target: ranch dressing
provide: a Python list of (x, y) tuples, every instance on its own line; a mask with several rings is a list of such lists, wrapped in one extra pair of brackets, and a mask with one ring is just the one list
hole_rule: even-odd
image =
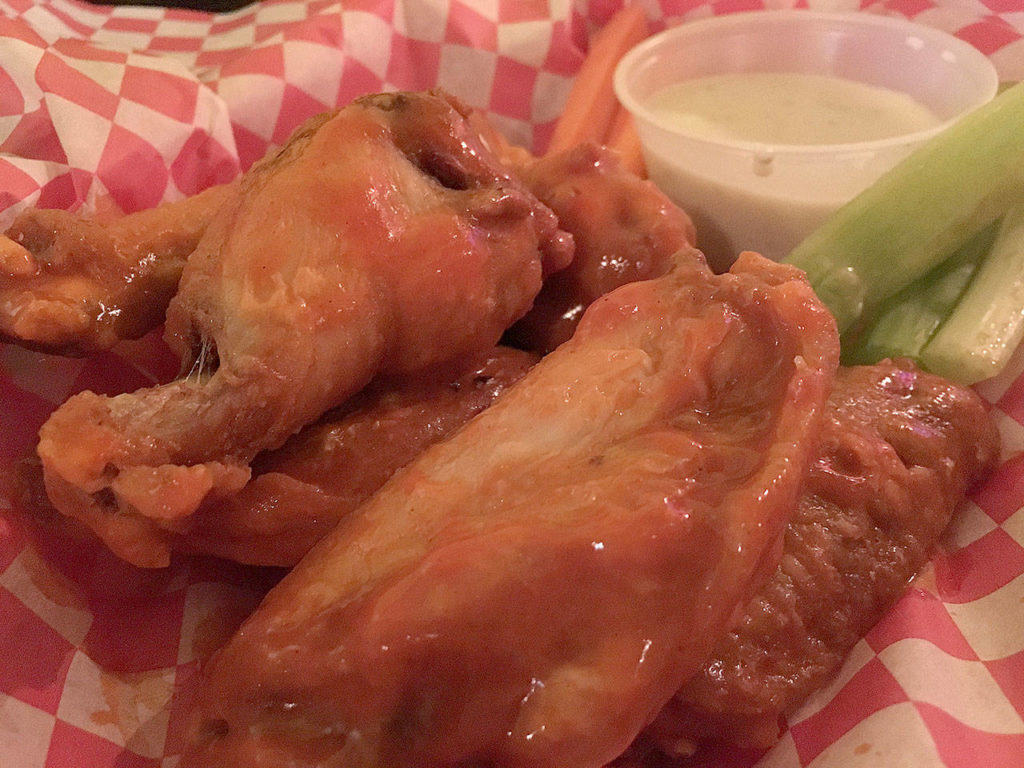
[(692, 79), (671, 85), (655, 93), (647, 105), (660, 116), (690, 134), (714, 140), (741, 141), (794, 145), (839, 144), (878, 140), (929, 129), (941, 123), (939, 117), (928, 108), (904, 93), (842, 78), (819, 74), (766, 72), (762, 73), (733, 73)]
[(660, 125), (651, 128), (645, 152), (649, 177), (690, 214), (697, 229), (697, 244), (717, 270), (727, 268), (741, 250), (754, 250), (778, 261), (837, 209), (909, 152), (912, 145), (904, 142), (862, 143), (937, 128), (941, 119), (905, 94), (825, 75), (786, 73), (742, 73), (688, 80), (657, 91), (644, 101)]

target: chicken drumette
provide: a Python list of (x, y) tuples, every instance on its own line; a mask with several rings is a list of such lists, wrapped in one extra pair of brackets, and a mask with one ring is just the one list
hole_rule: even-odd
[(177, 287), (185, 263), (221, 204), (233, 194), (234, 185), (220, 185), (188, 198), (110, 220), (91, 219), (61, 210), (29, 209), (21, 213), (0, 240), (0, 339), (43, 351), (71, 355), (83, 355), (113, 346), (118, 341), (142, 336), (163, 322), (165, 310)]
[(377, 375), (399, 377), (446, 365), (492, 347), (506, 328), (529, 309), (544, 274), (565, 266), (571, 256), (571, 239), (558, 229), (556, 218), (494, 159), (466, 120), (465, 110), (441, 94), (384, 94), (361, 99), (339, 111), (314, 118), (296, 132), (285, 147), (247, 172), (207, 224), (167, 311), (165, 336), (192, 372), (171, 384), (111, 398), (84, 392), (65, 402), (42, 428), (39, 447), (48, 493), (58, 508), (96, 528), (119, 555), (140, 565), (161, 565), (169, 557), (160, 531), (178, 531), (206, 497), (235, 493), (249, 480), (249, 463), (260, 450), (280, 445), (288, 436), (362, 388)]
[(511, 342), (545, 355), (572, 335), (585, 308), (602, 295), (629, 282), (659, 277), (669, 270), (679, 252), (702, 261), (704, 257), (692, 249), (696, 237), (690, 217), (650, 181), (640, 178), (626, 168), (612, 150), (593, 145), (581, 145), (565, 152), (539, 158), (519, 159), (515, 164), (529, 189), (557, 214), (561, 226), (573, 235), (576, 253), (570, 266), (548, 277), (530, 312), (509, 331)]

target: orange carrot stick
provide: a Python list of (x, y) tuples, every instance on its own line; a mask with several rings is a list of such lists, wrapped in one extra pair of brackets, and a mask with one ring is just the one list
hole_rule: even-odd
[(571, 88), (562, 114), (555, 127), (548, 149), (548, 153), (563, 151), (585, 141), (603, 142), (613, 121), (617, 102), (613, 88), (613, 73), (618, 62), (627, 51), (648, 36), (648, 29), (645, 13), (639, 5), (629, 5), (620, 10), (593, 37), (590, 48)]
[(632, 115), (619, 104), (616, 109), (614, 118), (604, 143), (609, 147), (617, 151), (623, 164), (626, 168), (642, 178), (646, 178), (646, 169), (640, 139)]

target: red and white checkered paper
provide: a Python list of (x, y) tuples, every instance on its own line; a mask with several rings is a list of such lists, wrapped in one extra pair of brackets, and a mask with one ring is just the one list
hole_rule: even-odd
[[(370, 91), (442, 86), (492, 117), (514, 142), (543, 150), (592, 31), (621, 6), (622, 0), (542, 0), (272, 0), (222, 15), (168, 9), (91, 6), (70, 0), (0, 0), (0, 227), (25, 206), (137, 210), (232, 178), (309, 116)], [(25, 519), (12, 477), (50, 411), (71, 393), (87, 388), (112, 394), (167, 378), (175, 368), (155, 342), (143, 342), (87, 360), (64, 360), (0, 345), (0, 768), (148, 768), (175, 766), (197, 668), (255, 605), (277, 575), (202, 558), (176, 559), (170, 569), (151, 572), (128, 567), (92, 541), (58, 535)], [(964, 505), (941, 552), (887, 617), (855, 649), (837, 680), (797, 713), (781, 743), (767, 755), (717, 754), (702, 764), (724, 768), (759, 764), (767, 768), (879, 766), (1021, 768), (1024, 764), (1024, 352), (1002, 377), (979, 386), (1002, 430), (1005, 461), (995, 477)], [(990, 56), (1006, 82), (1024, 79), (1024, 2), (1020, 0), (716, 0), (644, 0), (653, 28), (731, 11), (794, 6), (903, 15), (961, 36)]]

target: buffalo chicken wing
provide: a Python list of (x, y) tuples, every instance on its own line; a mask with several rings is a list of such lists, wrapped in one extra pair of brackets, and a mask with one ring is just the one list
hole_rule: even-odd
[(593, 145), (582, 145), (573, 149), (519, 164), (520, 175), (532, 192), (555, 212), (562, 227), (574, 235), (575, 255), (571, 265), (547, 278), (530, 312), (510, 330), (511, 342), (544, 355), (569, 338), (587, 306), (602, 295), (625, 283), (663, 276), (681, 252), (703, 261), (703, 256), (691, 247), (696, 237), (690, 217), (651, 182), (637, 176), (625, 167), (614, 151)]
[(318, 540), (378, 490), (393, 474), (431, 444), (444, 439), (485, 408), (523, 376), (536, 361), (535, 355), (501, 346), (474, 361), (459, 375), (398, 382), (375, 382), (289, 439), (281, 448), (259, 454), (253, 462), (253, 478), (236, 496), (208, 500), (198, 509), (188, 529), (168, 538), (172, 549), (216, 555), (247, 564), (294, 566)]
[(619, 288), (591, 305), (572, 339), (537, 364), (519, 383), (450, 439), (427, 449), (317, 545), (275, 589), (211, 664), (190, 729), (181, 768), (208, 766), (569, 766), (597, 768), (618, 755), (682, 683), (697, 671), (736, 610), (772, 570), (777, 541), (797, 498), (838, 356), (835, 323), (797, 271), (748, 254), (726, 276), (714, 276), (696, 259), (684, 258), (668, 276)]
[(840, 369), (828, 405), (816, 457), (808, 472), (804, 491), (785, 535), (782, 560), (771, 579), (748, 606), (739, 624), (722, 638), (700, 673), (685, 684), (648, 730), (648, 735), (668, 754), (686, 755), (702, 742), (725, 742), (753, 748), (769, 747), (778, 737), (781, 718), (827, 682), (855, 643), (880, 619), (923, 565), (967, 490), (987, 475), (998, 455), (998, 434), (981, 398), (970, 390), (921, 371), (908, 361), (885, 361), (876, 365)]
[(185, 266), (177, 292), (167, 309), (166, 338), (191, 372), (170, 384), (110, 398), (87, 392), (72, 397), (43, 425), (38, 449), (49, 495), (57, 508), (95, 528), (118, 555), (143, 567), (167, 564), (169, 553), (162, 531), (180, 532), (205, 499), (235, 494), (250, 478), (249, 463), (259, 451), (281, 445), (292, 433), (357, 392), (376, 376), (408, 377), (491, 349), (505, 329), (529, 309), (544, 273), (563, 267), (571, 257), (571, 238), (557, 228), (557, 219), (489, 154), (457, 105), (443, 95), (398, 93), (366, 97), (337, 112), (311, 119), (280, 150), (252, 168), (218, 209)]
[(167, 305), (176, 291), (184, 265), (222, 203), (233, 193), (233, 185), (221, 185), (179, 201), (105, 221), (87, 218), (61, 210), (30, 209), (21, 213), (4, 235), (0, 235), (0, 340), (12, 341), (28, 347), (54, 353), (84, 355), (113, 346), (118, 340), (139, 338), (162, 323)]

